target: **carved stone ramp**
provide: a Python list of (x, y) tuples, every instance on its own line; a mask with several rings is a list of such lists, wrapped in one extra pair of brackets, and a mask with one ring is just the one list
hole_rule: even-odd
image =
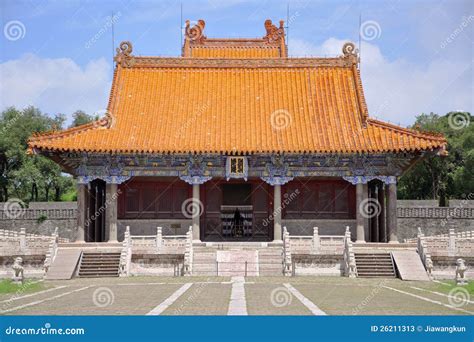
[(58, 280), (71, 279), (74, 274), (80, 258), (82, 252), (80, 248), (63, 248), (59, 247), (56, 255), (44, 279), (51, 280)]
[(425, 269), (423, 265), (420, 257), (416, 251), (401, 250), (399, 251), (392, 251), (393, 258), (402, 280), (409, 280), (428, 281), (430, 280)]

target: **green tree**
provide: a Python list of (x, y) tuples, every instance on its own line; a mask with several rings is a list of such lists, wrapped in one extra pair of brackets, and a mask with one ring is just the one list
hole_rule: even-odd
[(70, 127), (76, 127), (81, 125), (86, 124), (90, 122), (98, 119), (99, 118), (88, 114), (81, 110), (77, 110), (77, 111), (73, 113), (72, 118), (73, 116), (73, 121)]
[[(20, 110), (11, 107), (0, 113), (0, 201), (6, 201), (10, 197), (17, 197), (24, 201), (50, 200), (51, 189), (57, 184), (67, 185), (68, 183), (60, 183), (57, 179), (65, 176), (61, 174), (60, 167), (51, 160), (40, 155), (27, 154), (27, 142), (32, 133), (61, 129), (65, 120), (64, 114), (51, 117), (42, 113), (39, 109), (32, 107)], [(63, 187), (57, 197), (69, 190)]]
[(463, 198), (474, 192), (474, 127), (471, 123), (472, 119), (471, 113), (459, 112), (451, 112), (442, 117), (434, 113), (418, 115), (414, 126), (421, 130), (434, 132), (443, 133), (447, 140), (447, 146), (448, 156), (440, 158), (424, 158), (413, 167), (400, 179), (399, 190), (399, 197), (403, 199), (438, 199), (441, 205), (446, 205), (448, 198)]

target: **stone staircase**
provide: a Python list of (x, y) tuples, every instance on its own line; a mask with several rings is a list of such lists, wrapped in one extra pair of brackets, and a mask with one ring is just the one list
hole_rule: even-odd
[(78, 273), (78, 277), (82, 278), (111, 277), (119, 277), (120, 252), (83, 252), (82, 255)]
[(391, 254), (387, 253), (380, 252), (378, 253), (355, 253), (355, 257), (357, 272), (358, 277), (379, 277), (392, 278), (396, 277), (396, 273), (394, 265)]
[(269, 248), (259, 250), (259, 276), (279, 276), (283, 275), (283, 251), (282, 247), (267, 247)]
[(202, 243), (193, 245), (193, 258), (192, 275), (197, 276), (280, 276), (283, 274), (283, 251), (282, 246), (270, 246), (266, 243), (255, 242), (247, 242), (243, 243), (235, 242), (226, 242), (222, 243)]

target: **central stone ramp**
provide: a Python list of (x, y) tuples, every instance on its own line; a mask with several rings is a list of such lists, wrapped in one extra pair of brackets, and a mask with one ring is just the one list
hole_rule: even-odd
[(257, 250), (218, 250), (216, 254), (216, 258), (218, 270), (219, 275), (226, 276), (259, 276), (258, 254), (259, 254)]
[(281, 276), (283, 273), (283, 248), (279, 245), (270, 245), (264, 242), (218, 242), (214, 243), (201, 243), (193, 246), (193, 260), (192, 275), (211, 276)]
[(80, 258), (82, 252), (80, 248), (63, 248), (59, 247), (57, 251), (54, 259), (45, 276), (45, 279), (50, 280), (60, 280), (71, 279), (74, 274)]
[(430, 280), (426, 271), (421, 261), (419, 254), (415, 251), (404, 250), (402, 251), (393, 251), (392, 255), (400, 276), (401, 280), (409, 280), (428, 281)]

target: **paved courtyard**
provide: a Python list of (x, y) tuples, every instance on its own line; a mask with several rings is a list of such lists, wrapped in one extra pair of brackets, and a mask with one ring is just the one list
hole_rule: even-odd
[(293, 278), (277, 277), (238, 277), (228, 278), (182, 277), (178, 278), (152, 277), (132, 277), (128, 278), (76, 279), (68, 281), (47, 281), (39, 292), (0, 295), (0, 313), (4, 315), (258, 315), (453, 315), (474, 315), (474, 303), (468, 291), (462, 288), (451, 289), (448, 285), (438, 282), (405, 282), (398, 279), (355, 279), (332, 277), (297, 277)]

